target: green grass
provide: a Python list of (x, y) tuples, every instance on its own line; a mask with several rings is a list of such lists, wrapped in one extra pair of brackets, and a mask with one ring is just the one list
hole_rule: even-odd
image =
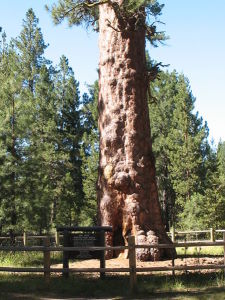
[[(69, 279), (65, 279), (59, 275), (52, 276), (49, 286), (45, 284), (43, 275), (19, 274), (12, 274), (0, 273), (0, 300), (15, 299), (39, 299), (43, 297), (61, 298), (66, 297), (112, 298), (118, 299), (133, 298), (130, 293), (129, 288), (129, 276), (109, 276), (104, 280), (94, 277), (89, 278), (79, 275), (71, 275)], [(174, 277), (170, 275), (138, 275), (138, 289), (136, 293), (135, 298), (156, 299), (219, 299), (217, 300), (225, 299), (225, 283), (222, 271), (208, 274), (192, 273), (185, 274)], [(12, 252), (6, 253), (0, 252), (0, 266), (28, 267), (36, 267), (43, 266), (43, 253), (39, 252)], [(194, 247), (190, 247), (186, 252), (186, 256), (205, 255), (223, 255), (223, 247), (202, 247), (200, 251)], [(51, 264), (62, 263), (62, 253), (55, 252), (51, 256)], [(177, 248), (178, 256), (185, 255), (185, 248)]]
[[(224, 254), (224, 250), (223, 246), (216, 246), (218, 247), (212, 246), (205, 246), (203, 247), (188, 247), (186, 250), (186, 255), (189, 256), (199, 256), (197, 255), (204, 256), (223, 256)], [(185, 248), (183, 247), (178, 247), (180, 248), (176, 248), (177, 253), (178, 257), (180, 255), (185, 255)]]
[[(43, 253), (39, 252), (25, 252), (27, 253), (21, 252), (4, 252), (0, 251), (0, 265), (6, 267), (10, 266), (19, 267), (39, 267), (43, 266)], [(208, 256), (223, 256), (223, 247), (213, 247), (206, 246), (208, 247), (189, 247), (186, 251), (186, 255), (185, 252), (185, 248), (179, 248), (175, 249), (177, 250), (178, 257), (181, 256), (181, 257), (185, 255), (188, 257), (189, 256), (199, 256), (197, 255), (203, 256), (207, 255)], [(63, 262), (62, 261), (62, 253), (58, 252), (56, 252), (51, 254), (51, 264), (55, 264)]]
[[(11, 252), (4, 252), (0, 251), (0, 266), (5, 267), (10, 267), (8, 266), (15, 267), (39, 267), (43, 266), (43, 253), (39, 252)], [(51, 263), (53, 264), (62, 262), (62, 253), (56, 252), (51, 254)]]
[(222, 273), (213, 273), (209, 274), (199, 274), (177, 275), (175, 279), (171, 276), (154, 275), (150, 276), (138, 276), (138, 288), (134, 296), (130, 294), (129, 287), (129, 276), (109, 276), (102, 280), (97, 277), (88, 278), (84, 276), (77, 275), (71, 276), (67, 279), (57, 276), (52, 277), (49, 285), (45, 285), (43, 276), (33, 275), (0, 275), (0, 299), (19, 299), (18, 297), (22, 295), (22, 299), (40, 299), (40, 297), (63, 298), (79, 297), (98, 298), (103, 298), (126, 299), (126, 298), (165, 299), (225, 299), (225, 284)]

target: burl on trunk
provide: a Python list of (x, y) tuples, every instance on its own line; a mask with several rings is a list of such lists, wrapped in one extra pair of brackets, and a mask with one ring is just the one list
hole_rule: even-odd
[[(99, 220), (102, 225), (109, 225), (113, 227), (113, 233), (107, 235), (107, 245), (126, 245), (128, 234), (136, 235), (136, 244), (161, 243), (170, 243), (162, 221), (156, 182), (154, 160), (151, 143), (150, 125), (147, 100), (147, 93), (148, 81), (146, 68), (145, 45), (145, 30), (143, 26), (137, 29), (135, 26), (136, 18), (130, 19), (128, 24), (124, 25), (123, 20), (117, 16), (111, 6), (104, 4), (99, 7), (100, 13), (99, 22), (100, 34), (99, 39), (100, 47), (100, 61), (99, 68), (100, 76), (99, 85), (100, 89), (98, 106), (99, 112), (100, 147), (100, 159), (98, 184)], [(139, 249), (136, 256), (141, 260), (157, 260), (167, 257), (171, 257), (175, 252), (170, 249), (154, 249), (150, 250), (144, 249)], [(114, 254), (108, 253), (109, 256)]]

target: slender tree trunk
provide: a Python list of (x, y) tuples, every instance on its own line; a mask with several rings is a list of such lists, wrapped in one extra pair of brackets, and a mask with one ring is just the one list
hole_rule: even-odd
[[(125, 29), (123, 21), (116, 16), (113, 10), (107, 3), (100, 7), (100, 16), (99, 20), (100, 34), (99, 40), (100, 46), (100, 63), (99, 67), (100, 77), (100, 87), (98, 108), (99, 112), (100, 147), (100, 159), (98, 184), (99, 220), (102, 225), (109, 225), (113, 227), (113, 233), (107, 235), (106, 241), (109, 245), (126, 244), (128, 235), (132, 234), (136, 236), (136, 243), (141, 244), (160, 242), (166, 243), (170, 242), (165, 230), (162, 220), (155, 175), (155, 168), (150, 135), (150, 125), (147, 101), (147, 92), (148, 82), (146, 70), (145, 45), (145, 32), (144, 28), (134, 29), (136, 19), (129, 20), (129, 30)], [(174, 250), (138, 249), (137, 255), (140, 260), (156, 260), (174, 255)], [(112, 256), (113, 252), (107, 255)]]

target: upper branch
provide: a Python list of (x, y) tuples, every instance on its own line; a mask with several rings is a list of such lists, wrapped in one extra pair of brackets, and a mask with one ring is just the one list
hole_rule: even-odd
[(85, 2), (84, 3), (85, 6), (89, 8), (91, 8), (104, 4), (109, 3), (110, 0), (104, 0), (100, 1), (91, 3), (89, 1)]
[[(158, 32), (155, 24), (160, 23), (156, 18), (161, 15), (161, 11), (164, 5), (160, 5), (157, 0), (125, 0), (121, 1), (115, 0), (58, 0), (57, 3), (52, 5), (50, 9), (46, 6), (47, 10), (51, 12), (53, 20), (57, 24), (61, 23), (65, 19), (67, 19), (70, 26), (85, 24), (86, 26), (93, 25), (96, 31), (98, 30), (99, 6), (107, 4), (112, 8), (118, 21), (117, 27), (110, 23), (108, 25), (112, 28), (118, 31), (134, 31), (145, 28), (146, 33), (146, 37), (154, 46), (166, 39), (164, 32)], [(152, 23), (152, 19), (157, 21)]]
[(96, 21), (98, 14), (98, 8), (99, 6), (109, 2), (111, 0), (101, 0), (97, 1), (85, 0), (76, 0), (78, 1), (70, 0), (59, 0), (57, 4), (53, 4), (51, 8), (47, 7), (46, 5), (46, 9), (51, 12), (53, 20), (56, 24), (62, 23), (61, 22), (66, 18), (68, 19), (69, 25), (79, 25), (83, 22), (89, 24), (91, 20), (92, 21)]

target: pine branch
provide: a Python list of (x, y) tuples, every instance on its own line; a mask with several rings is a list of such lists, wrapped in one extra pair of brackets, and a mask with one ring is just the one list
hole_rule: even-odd
[[(113, 24), (108, 22), (108, 26), (114, 30), (120, 32), (126, 32), (139, 30), (140, 28), (145, 29), (147, 38), (153, 46), (157, 46), (158, 43), (162, 43), (166, 38), (164, 32), (158, 32), (156, 27), (157, 23), (163, 24), (156, 19), (161, 13), (163, 5), (158, 4), (158, 1), (152, 0), (126, 0), (122, 1), (112, 0), (58, 0), (58, 4), (53, 4), (50, 9), (46, 6), (47, 10), (51, 12), (55, 24), (61, 23), (64, 19), (68, 19), (69, 26), (85, 24), (88, 28), (90, 25), (94, 27), (98, 23), (99, 13), (99, 6), (107, 4), (112, 8), (118, 21), (116, 26)], [(155, 22), (150, 22), (149, 16), (155, 20)]]
[(97, 6), (99, 6), (103, 4), (109, 3), (111, 1), (107, 0), (102, 0), (102, 1), (90, 3), (84, 2), (83, 5), (89, 8), (93, 8)]
[(47, 11), (51, 12), (53, 19), (57, 25), (58, 24), (61, 23), (65, 18), (72, 19), (71, 25), (72, 24), (77, 24), (79, 25), (82, 21), (83, 20), (86, 22), (88, 18), (90, 19), (93, 17), (95, 9), (99, 6), (110, 2), (110, 0), (102, 0), (95, 2), (93, 2), (89, 0), (85, 1), (75, 1), (75, 4), (72, 0), (71, 3), (59, 2), (59, 4), (58, 5), (54, 4), (50, 9), (47, 5), (45, 7)]
[(151, 66), (150, 70), (147, 71), (147, 91), (149, 98), (149, 102), (152, 103), (157, 103), (157, 98), (152, 95), (150, 86), (151, 82), (152, 82), (158, 78), (160, 71), (161, 73), (160, 67), (166, 67), (170, 66), (168, 64), (166, 65), (162, 64), (162, 62), (160, 62), (156, 64)]

